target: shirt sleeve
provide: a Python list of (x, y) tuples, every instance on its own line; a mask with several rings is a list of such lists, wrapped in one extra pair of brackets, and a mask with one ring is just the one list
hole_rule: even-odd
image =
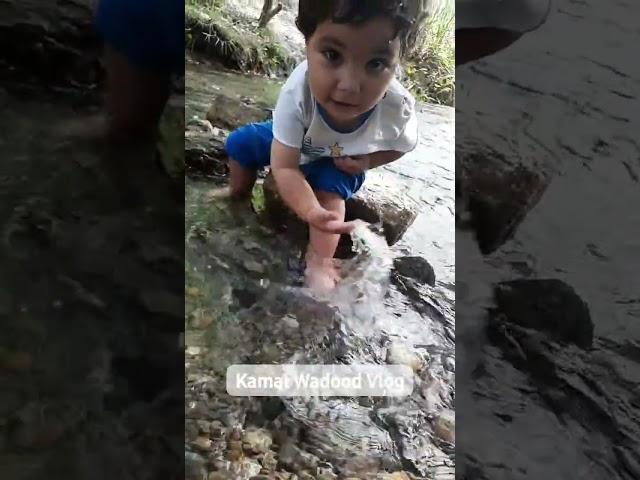
[(406, 153), (415, 149), (418, 142), (418, 123), (415, 108), (415, 101), (410, 96), (407, 101), (407, 105), (404, 109), (404, 116), (408, 117), (404, 129), (398, 139), (398, 146), (396, 150)]
[(287, 83), (283, 87), (279, 96), (273, 115), (273, 135), (280, 143), (293, 148), (300, 149), (302, 145), (305, 131), (304, 120), (304, 100), (299, 87), (295, 82)]
[(385, 149), (406, 153), (414, 150), (418, 142), (418, 123), (415, 108), (415, 100), (409, 94), (399, 96), (390, 103), (386, 118), (394, 119), (393, 124), (397, 127), (388, 129)]

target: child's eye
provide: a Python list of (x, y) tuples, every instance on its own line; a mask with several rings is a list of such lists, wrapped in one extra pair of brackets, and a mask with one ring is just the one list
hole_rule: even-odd
[(335, 62), (340, 58), (340, 54), (335, 50), (331, 49), (328, 49), (322, 52), (325, 58), (330, 62)]
[(375, 72), (379, 72), (387, 68), (388, 68), (389, 64), (387, 60), (383, 59), (373, 59), (375, 60), (371, 60), (368, 64), (368, 68), (374, 71)]

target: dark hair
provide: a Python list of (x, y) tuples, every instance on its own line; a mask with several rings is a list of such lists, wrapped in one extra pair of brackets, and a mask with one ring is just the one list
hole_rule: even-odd
[(319, 24), (327, 20), (337, 23), (342, 23), (358, 25), (379, 17), (389, 18), (395, 25), (396, 37), (400, 37), (401, 48), (400, 52), (402, 56), (409, 52), (415, 43), (420, 25), (428, 13), (427, 5), (431, 0), (299, 0), (299, 10), (296, 25), (307, 40), (312, 36)]

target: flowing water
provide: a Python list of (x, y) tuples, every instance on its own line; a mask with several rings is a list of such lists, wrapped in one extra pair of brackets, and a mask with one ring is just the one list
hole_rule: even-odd
[[(262, 426), (274, 432), (287, 431), (282, 444), (290, 442), (328, 462), (336, 472), (359, 474), (372, 479), (375, 472), (405, 470), (421, 477), (452, 474), (454, 438), (444, 438), (437, 426), (453, 416), (455, 370), (454, 353), (454, 202), (453, 115), (451, 109), (420, 105), (421, 140), (417, 149), (386, 169), (386, 180), (419, 206), (421, 213), (400, 242), (389, 248), (375, 228), (361, 227), (353, 235), (359, 254), (353, 259), (341, 261), (345, 278), (329, 298), (314, 297), (302, 287), (296, 266), (299, 253), (287, 237), (275, 233), (248, 209), (233, 207), (211, 196), (212, 184), (188, 178), (186, 211), (187, 341), (188, 418), (196, 418), (205, 408), (228, 427)], [(274, 404), (257, 399), (232, 399), (225, 394), (224, 372), (231, 363), (385, 363), (389, 361), (414, 365), (416, 387), (409, 398), (392, 400), (381, 398), (279, 399), (275, 415), (266, 413)], [(266, 80), (221, 73), (200, 66), (188, 67), (186, 87), (187, 117), (201, 116), (216, 93), (249, 97), (265, 88)], [(435, 287), (416, 287), (420, 300), (411, 300), (389, 279), (394, 257), (420, 254), (433, 265), (437, 280)], [(259, 196), (253, 203), (260, 210)]]
[[(622, 51), (625, 45), (637, 45), (640, 36), (630, 2), (566, 1), (555, 2), (547, 23), (500, 54), (457, 70), (457, 137), (478, 144), (486, 141), (506, 156), (529, 165), (537, 162), (554, 175), (551, 185), (510, 242), (489, 258), (483, 259), (469, 236), (459, 231), (457, 237), (467, 254), (458, 269), (459, 279), (478, 279), (476, 284), (458, 284), (457, 317), (459, 379), (466, 387), (458, 392), (458, 424), (473, 434), (467, 441), (460, 435), (457, 443), (466, 463), (477, 468), (466, 472), (474, 478), (510, 479), (549, 478), (627, 479), (640, 477), (640, 430), (638, 426), (637, 369), (640, 328), (638, 323), (639, 245), (635, 232), (640, 228), (638, 175), (640, 168), (638, 101), (640, 66)], [(594, 348), (587, 352), (562, 345), (556, 357), (557, 370), (575, 403), (589, 406), (582, 413), (577, 406), (557, 412), (539, 395), (546, 388), (507, 362), (498, 349), (482, 340), (484, 310), (491, 304), (491, 282), (523, 277), (534, 278), (557, 278), (569, 283), (588, 304), (595, 327)], [(591, 465), (587, 471), (576, 471), (575, 465)], [(471, 374), (482, 363), (483, 375)], [(624, 230), (614, 219), (625, 218)], [(529, 439), (521, 439), (521, 432), (528, 432)], [(471, 142), (456, 147), (465, 150)]]

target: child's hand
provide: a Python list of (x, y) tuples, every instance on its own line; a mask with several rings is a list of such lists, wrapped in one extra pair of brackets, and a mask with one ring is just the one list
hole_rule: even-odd
[(356, 226), (355, 222), (344, 222), (339, 214), (323, 208), (320, 205), (311, 209), (305, 216), (305, 221), (310, 225), (322, 231), (335, 234), (350, 233)]
[(334, 163), (336, 167), (343, 172), (352, 175), (361, 174), (370, 168), (370, 156), (365, 154), (366, 155), (358, 155), (338, 157), (334, 157)]

